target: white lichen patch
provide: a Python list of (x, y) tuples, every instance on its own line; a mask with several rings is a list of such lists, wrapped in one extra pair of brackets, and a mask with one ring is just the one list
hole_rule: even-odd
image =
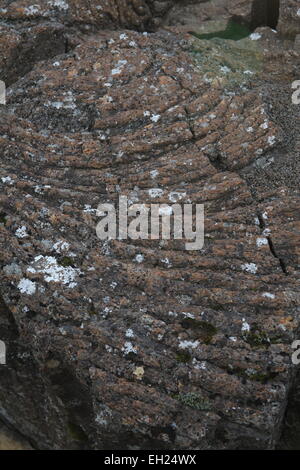
[(103, 426), (107, 426), (109, 421), (110, 420), (112, 415), (112, 411), (105, 405), (101, 405), (101, 407), (102, 409), (96, 414), (95, 421), (98, 425)]
[(243, 321), (241, 330), (244, 331), (248, 331), (249, 333), (250, 329), (250, 326), (243, 317), (243, 320), (241, 321)]
[(83, 212), (86, 213), (95, 213), (97, 212), (97, 208), (92, 208), (91, 205), (87, 205), (87, 203), (84, 207)]
[(12, 185), (13, 183), (13, 179), (9, 176), (5, 177), (1, 177), (1, 179), (2, 183)]
[(112, 76), (121, 74), (123, 70), (125, 65), (127, 64), (127, 60), (119, 60), (114, 69), (112, 69), (111, 74)]
[(258, 269), (256, 264), (254, 263), (246, 263), (242, 265), (241, 264), (241, 268), (245, 271), (253, 274), (257, 273), (257, 271)]
[(276, 143), (276, 137), (274, 136), (269, 136), (268, 139), (268, 144), (272, 146)]
[(16, 230), (15, 235), (19, 238), (23, 238), (28, 237), (27, 229), (26, 226), (22, 226), (20, 227)]
[(197, 358), (193, 358), (192, 363), (195, 369), (200, 370), (207, 370), (207, 365), (206, 361), (202, 361), (200, 362), (195, 359)]
[(275, 299), (275, 295), (271, 293), (267, 292), (265, 292), (261, 295), (264, 297), (269, 299), (273, 299), (271, 300)]
[(40, 256), (35, 257), (34, 261), (31, 266), (26, 270), (29, 272), (36, 273), (40, 273), (44, 274), (44, 280), (49, 283), (51, 282), (60, 283), (70, 288), (74, 288), (77, 284), (75, 281), (76, 277), (82, 272), (79, 269), (68, 266), (69, 267), (65, 267), (58, 264), (56, 258), (49, 256), (44, 256), (40, 255)]
[(229, 67), (225, 66), (220, 66), (220, 68), (221, 72), (226, 74), (232, 71), (231, 70)]
[(49, 2), (48, 0), (48, 5), (52, 6), (64, 11), (68, 10), (69, 6), (64, 0), (50, 0)]
[(157, 123), (159, 120), (161, 116), (158, 114), (154, 115), (156, 114), (152, 114), (151, 118), (150, 119), (152, 122)]
[(258, 238), (256, 239), (256, 243), (257, 247), (262, 247), (260, 246), (268, 245), (268, 241), (267, 238), (263, 237)]
[(132, 329), (130, 328), (126, 330), (125, 336), (128, 338), (132, 338), (134, 337), (134, 333)]
[(263, 129), (268, 129), (269, 128), (269, 124), (268, 120), (265, 120), (264, 123), (263, 123), (259, 126)]
[(31, 5), (24, 9), (24, 11), (25, 15), (32, 16), (30, 15), (34, 15), (38, 13), (39, 13), (40, 9), (40, 6), (38, 5)]
[(148, 190), (148, 193), (151, 198), (157, 198), (163, 195), (164, 191), (162, 189), (158, 188), (152, 188)]
[(62, 99), (61, 101), (46, 101), (44, 104), (45, 107), (52, 107), (58, 110), (63, 108), (64, 109), (72, 109), (72, 110), (76, 109), (76, 104), (75, 99), (72, 93), (72, 92), (69, 91)]
[(180, 341), (179, 346), (179, 348), (183, 349), (187, 349), (189, 348), (194, 349), (199, 345), (199, 341), (195, 340), (197, 341), (182, 340), (184, 341)]
[(168, 268), (172, 266), (171, 262), (170, 262), (169, 258), (165, 257), (167, 258), (160, 259), (160, 261), (168, 267)]
[(131, 353), (137, 354), (137, 350), (130, 341), (127, 341), (122, 348), (124, 355), (127, 355)]
[(150, 175), (152, 179), (156, 178), (159, 174), (160, 173), (156, 170), (152, 170), (150, 173)]
[(142, 263), (144, 260), (144, 256), (141, 254), (137, 254), (134, 259), (134, 261), (138, 263)]
[(185, 192), (174, 191), (169, 194), (169, 200), (174, 203), (175, 203), (180, 200), (186, 197), (186, 192)]
[(195, 315), (189, 312), (181, 312), (181, 313), (185, 318), (189, 318), (194, 319), (195, 317)]
[(168, 315), (171, 317), (175, 317), (175, 319), (178, 315), (176, 312), (170, 311), (169, 310)]
[(31, 295), (35, 294), (36, 290), (36, 283), (28, 279), (24, 278), (22, 278), (17, 286), (21, 293), (29, 295)]
[(61, 240), (59, 240), (53, 245), (52, 249), (58, 253), (60, 254), (60, 253), (68, 251), (70, 247), (70, 244), (68, 242)]
[(268, 235), (269, 237), (271, 233), (271, 229), (267, 228), (265, 228), (262, 233), (263, 235), (267, 237)]
[(49, 102), (49, 101), (45, 103), (44, 106), (49, 106), (53, 107), (57, 109), (59, 109), (63, 107), (63, 102)]

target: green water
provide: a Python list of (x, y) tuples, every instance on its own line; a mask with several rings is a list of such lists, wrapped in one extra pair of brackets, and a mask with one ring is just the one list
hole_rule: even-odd
[(231, 20), (229, 21), (225, 30), (212, 32), (211, 33), (199, 34), (194, 32), (190, 33), (200, 39), (207, 39), (218, 38), (234, 40), (236, 41), (247, 37), (251, 34), (251, 30), (246, 26), (235, 22)]

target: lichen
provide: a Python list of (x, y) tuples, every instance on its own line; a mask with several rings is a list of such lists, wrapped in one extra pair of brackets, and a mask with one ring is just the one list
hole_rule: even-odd
[(191, 360), (191, 356), (189, 352), (184, 350), (180, 351), (178, 351), (176, 355), (176, 359), (178, 362), (187, 363)]
[(63, 266), (64, 267), (74, 267), (74, 261), (69, 257), (65, 256), (61, 258), (57, 261), (59, 265)]
[(255, 373), (250, 375), (248, 378), (250, 380), (259, 382), (263, 384), (267, 383), (270, 380), (274, 379), (278, 374), (275, 372), (267, 372), (265, 373), (261, 372), (257, 372)]
[(211, 410), (212, 406), (210, 402), (207, 398), (202, 397), (200, 394), (194, 392), (190, 392), (185, 394), (183, 392), (175, 397), (183, 404), (192, 408), (202, 411), (207, 411)]
[(243, 339), (253, 348), (267, 348), (270, 346), (271, 342), (269, 337), (267, 333), (259, 328), (255, 325), (253, 325), (251, 331), (245, 331), (243, 335)]

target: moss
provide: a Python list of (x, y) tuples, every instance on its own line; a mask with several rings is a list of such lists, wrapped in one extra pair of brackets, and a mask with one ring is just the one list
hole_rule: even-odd
[(281, 335), (279, 334), (275, 334), (275, 335), (269, 338), (270, 344), (280, 344), (284, 342), (284, 341)]
[(234, 375), (245, 381), (245, 380), (256, 381), (264, 384), (273, 379), (278, 375), (276, 372), (269, 372), (251, 371), (237, 367), (234, 368), (228, 369), (227, 368), (227, 372), (232, 375)]
[(4, 213), (0, 213), (0, 223), (1, 223), (5, 224), (6, 222), (7, 215)]
[(64, 267), (72, 267), (74, 266), (74, 262), (70, 257), (64, 256), (66, 257), (63, 257), (59, 259), (58, 260), (58, 264)]
[(209, 344), (211, 341), (213, 337), (217, 332), (217, 328), (213, 325), (211, 323), (190, 318), (185, 318), (181, 323), (183, 327), (183, 328), (190, 329), (197, 333), (197, 337), (201, 339), (201, 341), (205, 343), (205, 344)]
[(207, 40), (215, 38), (227, 39), (236, 41), (244, 38), (249, 36), (251, 33), (250, 29), (246, 26), (238, 23), (234, 21), (230, 20), (227, 25), (226, 29), (209, 33), (199, 34), (195, 32), (190, 33), (199, 39), (205, 39)]
[[(211, 31), (199, 31), (191, 41), (191, 54), (200, 73), (211, 83), (216, 85), (221, 84), (226, 89), (226, 93), (231, 91), (236, 93), (237, 87), (244, 86), (253, 81), (255, 75), (260, 74), (263, 70), (264, 57), (257, 41), (252, 41), (249, 37), (245, 37), (239, 40), (227, 40), (217, 37), (213, 37), (210, 39), (204, 39), (203, 33), (211, 34)], [(222, 309), (222, 306), (216, 305), (217, 308)], [(202, 40), (197, 38), (202, 36)], [(213, 304), (211, 308), (216, 308)], [(219, 26), (220, 29), (225, 26)]]
[(87, 436), (81, 427), (77, 424), (69, 421), (68, 424), (68, 428), (67, 426), (69, 436), (74, 440), (79, 441), (86, 441), (88, 440)]
[(212, 406), (209, 400), (194, 392), (189, 392), (191, 393), (181, 394), (177, 395), (176, 397), (180, 402), (186, 406), (197, 409), (197, 410), (206, 411), (211, 410)]
[(176, 355), (177, 362), (178, 361), (183, 363), (187, 363), (191, 360), (191, 356), (189, 352), (185, 351), (178, 351)]
[(254, 327), (253, 331), (249, 332), (244, 335), (244, 340), (254, 348), (263, 348), (261, 347), (267, 348), (269, 347), (271, 343), (267, 333), (259, 329)]
[(238, 377), (242, 379), (247, 379), (248, 377), (246, 373), (246, 370), (242, 368), (236, 367), (228, 367), (227, 370), (228, 374), (237, 376)]
[(273, 379), (278, 375), (276, 372), (268, 372), (264, 373), (259, 372), (252, 374), (249, 377), (248, 375), (248, 379), (252, 381), (256, 381), (261, 383), (264, 384)]

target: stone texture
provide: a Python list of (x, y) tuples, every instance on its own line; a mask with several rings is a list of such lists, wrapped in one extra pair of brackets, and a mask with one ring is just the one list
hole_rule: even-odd
[(284, 35), (291, 38), (295, 38), (296, 35), (299, 34), (300, 24), (300, 11), (299, 2), (296, 0), (290, 0), (286, 1), (282, 1), (281, 4), (279, 24), (279, 31)]
[(172, 0), (163, 1), (145, 0), (100, 0), (97, 2), (90, 2), (86, 0), (41, 0), (33, 4), (31, 0), (18, 0), (16, 1), (4, 0), (3, 8), (0, 11), (2, 18), (7, 21), (24, 21), (39, 22), (47, 20), (54, 20), (59, 21), (67, 25), (75, 25), (88, 29), (93, 26), (97, 28), (105, 28), (128, 27), (134, 29), (144, 29), (147, 27), (153, 27), (160, 22), (160, 19), (175, 2)]
[(0, 450), (32, 450), (32, 448), (28, 442), (23, 438), (15, 432), (3, 425), (0, 425)]
[[(298, 136), (299, 109), (291, 104), (291, 81), (297, 78), (299, 55), (291, 41), (284, 42), (268, 28), (258, 29), (259, 40), (207, 41), (168, 31), (145, 34), (127, 30), (101, 31), (101, 27), (141, 29), (159, 13), (161, 18), (170, 2), (134, 2), (135, 9), (126, 9), (126, 16), (112, 2), (100, 4), (113, 13), (98, 21), (95, 11), (81, 13), (84, 2), (68, 2), (69, 9), (39, 2), (35, 12), (26, 0), (5, 5), (3, 29), (8, 46), (2, 58), (5, 76), (10, 77), (7, 106), (1, 108), (0, 228), (1, 268), (0, 338), (8, 342), (8, 365), (0, 368), (0, 414), (4, 420), (24, 434), (36, 448), (161, 449), (272, 449), (278, 442), (290, 391), (296, 371), (291, 362), (291, 344), (299, 328), (299, 191)], [(127, 195), (130, 202), (189, 202), (205, 204), (205, 247), (199, 252), (186, 252), (183, 240), (160, 241), (136, 240), (101, 242), (96, 235), (96, 208), (100, 202), (117, 202), (119, 194)], [(35, 31), (19, 47), (25, 14)], [(280, 171), (284, 157), (295, 173)], [(97, 30), (91, 29), (83, 35), (81, 26), (97, 23)], [(246, 16), (245, 2), (234, 2)], [(57, 53), (49, 37), (56, 33)], [(15, 51), (20, 51), (21, 59), (15, 64)], [(286, 108), (286, 119), (282, 118), (281, 109)]]

